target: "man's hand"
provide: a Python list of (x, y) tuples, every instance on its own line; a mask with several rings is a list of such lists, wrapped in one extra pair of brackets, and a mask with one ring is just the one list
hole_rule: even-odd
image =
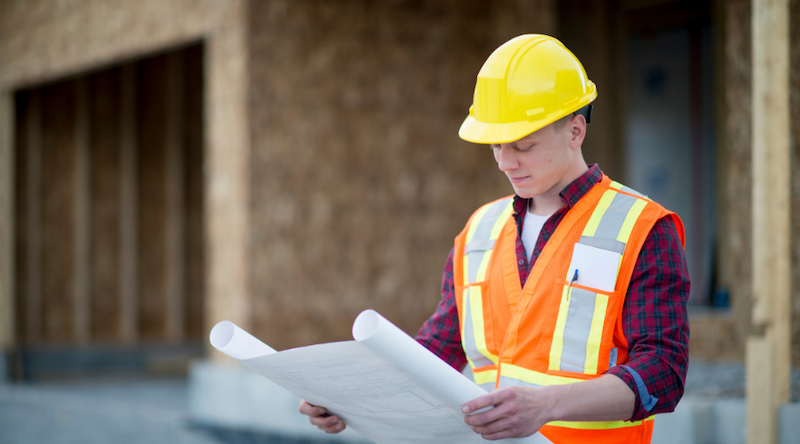
[(323, 431), (330, 434), (335, 434), (340, 432), (346, 428), (345, 424), (340, 421), (338, 417), (329, 415), (326, 409), (321, 407), (312, 405), (306, 401), (301, 399), (299, 407), (299, 413), (309, 416), (310, 423), (316, 426)]
[[(555, 404), (555, 399), (550, 396), (547, 390), (537, 388), (517, 387), (506, 387), (475, 399), (465, 404), (461, 411), (466, 414), (464, 420), (477, 433), (481, 434), (484, 439), (493, 440), (509, 438), (519, 438), (529, 436), (538, 431), (540, 427), (553, 419), (548, 417), (549, 409)], [(493, 405), (494, 408), (484, 412), (475, 414), (467, 414)]]

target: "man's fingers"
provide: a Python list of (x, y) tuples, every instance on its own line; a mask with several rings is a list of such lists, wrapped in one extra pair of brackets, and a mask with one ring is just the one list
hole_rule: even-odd
[(487, 435), (498, 434), (501, 432), (508, 430), (513, 430), (521, 426), (521, 418), (518, 416), (505, 416), (499, 418), (496, 420), (480, 425), (472, 426), (473, 431), (484, 436), (486, 438)]
[(462, 406), (462, 413), (467, 414), (471, 413), (484, 408), (495, 405), (499, 401), (496, 399), (496, 395), (497, 391), (486, 395), (481, 396), (467, 403)]
[(302, 414), (313, 417), (326, 415), (327, 410), (321, 407), (315, 406), (311, 404), (304, 400), (301, 400), (299, 408), (299, 412)]
[(340, 421), (338, 417), (334, 416), (330, 416), (326, 417), (310, 417), (310, 421), (311, 423), (327, 433), (337, 433), (341, 431), (345, 428), (345, 424)]
[(313, 405), (302, 399), (299, 406), (300, 413), (308, 416), (311, 424), (330, 434), (338, 433), (345, 429), (346, 425), (336, 416), (330, 415), (325, 408)]

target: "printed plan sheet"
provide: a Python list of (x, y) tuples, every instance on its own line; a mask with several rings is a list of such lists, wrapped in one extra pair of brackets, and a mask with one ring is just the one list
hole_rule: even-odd
[[(277, 352), (229, 321), (220, 322), (212, 330), (210, 340), (214, 347), (277, 384), (313, 404), (322, 406), (340, 418), (351, 428), (378, 444), (411, 443), (487, 443), (463, 422), (462, 405), (486, 392), (429, 351), (373, 310), (366, 310), (357, 317), (353, 327), (354, 341), (320, 344)], [(538, 433), (523, 439), (509, 439), (500, 442), (532, 444), (553, 444), (546, 437)]]

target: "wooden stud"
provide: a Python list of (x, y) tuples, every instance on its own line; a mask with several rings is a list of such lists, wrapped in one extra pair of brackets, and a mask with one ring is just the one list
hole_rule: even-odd
[(184, 311), (185, 289), (185, 237), (184, 233), (185, 221), (185, 207), (183, 137), (184, 128), (183, 115), (183, 62), (182, 53), (172, 53), (167, 60), (167, 74), (166, 103), (167, 109), (165, 130), (165, 198), (166, 202), (165, 215), (166, 222), (165, 237), (165, 293), (166, 301), (165, 326), (166, 340), (174, 342), (182, 341), (184, 337), (185, 315)]
[(120, 333), (122, 341), (126, 343), (135, 343), (138, 337), (138, 309), (137, 305), (138, 287), (138, 248), (137, 165), (136, 110), (136, 65), (127, 65), (122, 68), (121, 81), (120, 145), (120, 292)]
[[(249, 288), (248, 240), (249, 164), (248, 98), (247, 63), (247, 2), (235, 1), (230, 4), (208, 44), (207, 57), (204, 62), (207, 69), (207, 92), (204, 96), (207, 126), (206, 141), (206, 182), (204, 212), (207, 236), (206, 315), (206, 333), (219, 321), (227, 319), (246, 329), (250, 329), (252, 322)], [(213, 360), (229, 359), (209, 346), (210, 355)]]
[[(15, 154), (14, 143), (14, 131), (15, 127), (13, 94), (3, 91), (0, 95), (0, 353), (5, 349), (10, 349), (16, 345), (15, 305), (14, 270), (14, 224), (15, 220), (13, 207), (14, 197), (14, 158)], [(0, 375), (1, 380), (5, 375)]]
[(748, 376), (747, 393), (748, 443), (778, 443), (778, 407), (789, 400), (790, 380), (790, 298), (791, 290), (790, 259), (790, 181), (789, 60), (788, 0), (752, 0), (752, 69), (753, 73), (752, 110), (753, 151), (752, 155), (753, 181), (752, 207), (753, 221), (753, 301), (751, 322), (753, 327), (747, 350), (747, 365), (756, 375)]
[(29, 95), (28, 113), (26, 130), (27, 134), (26, 158), (27, 172), (27, 230), (28, 235), (26, 240), (27, 274), (26, 314), (27, 338), (29, 342), (36, 342), (42, 337), (42, 254), (41, 250), (42, 238), (42, 194), (41, 169), (42, 131), (41, 94), (40, 90), (32, 90)]
[(90, 127), (87, 77), (82, 77), (75, 82), (76, 87), (75, 140), (75, 178), (74, 182), (75, 208), (74, 290), (73, 317), (74, 336), (78, 344), (88, 343), (90, 339), (90, 296), (91, 292), (90, 285), (91, 217), (91, 193), (90, 182), (91, 174), (90, 167), (91, 163), (89, 141)]

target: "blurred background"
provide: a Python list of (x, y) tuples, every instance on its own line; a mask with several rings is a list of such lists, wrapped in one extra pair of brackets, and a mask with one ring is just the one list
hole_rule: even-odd
[[(600, 92), (583, 150), (588, 163), (599, 163), (605, 173), (679, 213), (686, 227), (686, 250), (692, 281), (690, 302), (691, 364), (685, 399), (678, 412), (657, 421), (654, 442), (745, 442), (745, 343), (752, 330), (752, 137), (751, 2), (746, 0), (126, 0), (0, 0), (0, 442), (212, 442), (329, 442), (296, 414), (296, 400), (211, 349), (206, 339), (213, 324), (228, 318), (277, 349), (348, 339), (357, 313), (372, 307), (412, 335), (437, 306), (442, 267), (455, 237), (475, 207), (513, 191), (485, 148), (461, 141), (456, 133), (471, 104), (475, 78), (484, 60), (499, 44), (522, 33), (546, 33), (560, 38), (582, 62)], [(790, 210), (791, 348), (784, 362), (800, 366), (800, 214)], [(791, 69), (789, 94), (791, 115), (790, 208), (800, 205), (800, 75)], [(800, 66), (800, 1), (790, 0), (790, 66)], [(781, 411), (782, 427), (800, 423), (800, 408), (791, 403)], [(800, 374), (794, 371), (792, 401), (800, 400)], [(359, 441), (355, 434), (330, 439)]]

